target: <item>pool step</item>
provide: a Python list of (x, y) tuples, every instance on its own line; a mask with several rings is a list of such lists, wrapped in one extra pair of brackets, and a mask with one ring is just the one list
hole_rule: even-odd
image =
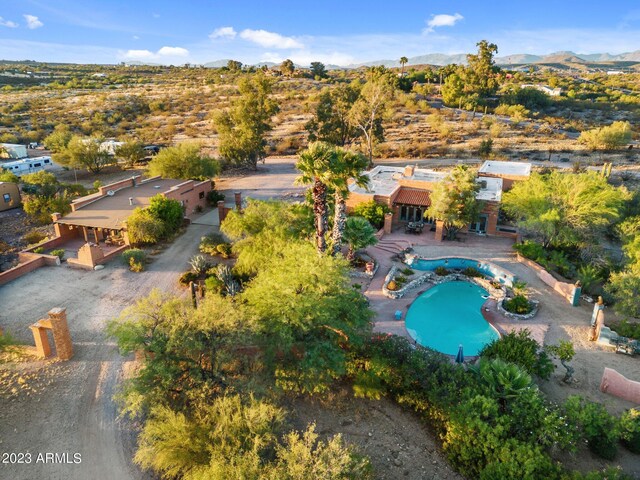
[(412, 246), (410, 242), (402, 240), (385, 240), (383, 239), (374, 246), (374, 248), (391, 253), (398, 253)]

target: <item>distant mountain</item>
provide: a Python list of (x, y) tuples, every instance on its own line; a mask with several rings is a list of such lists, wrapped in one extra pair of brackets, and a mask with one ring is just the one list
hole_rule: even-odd
[(637, 50), (637, 51), (625, 53), (616, 56), (616, 60), (619, 61), (632, 61), (636, 62), (640, 61), (640, 50)]
[(217, 68), (226, 67), (229, 61), (229, 59), (221, 59), (215, 61), (209, 62), (204, 64), (204, 67), (209, 68)]
[(555, 52), (551, 54), (543, 56), (537, 63), (560, 63), (564, 62), (573, 63), (585, 63), (585, 60), (577, 55), (576, 53), (569, 51), (561, 51), (559, 52)]
[(135, 60), (131, 61), (125, 62), (125, 65), (130, 66), (163, 66), (162, 64), (156, 63)]
[(499, 65), (505, 65), (526, 64), (538, 62), (543, 58), (537, 55), (525, 54), (516, 54), (503, 57), (495, 57), (495, 63)]
[(442, 66), (455, 63), (456, 64), (467, 64), (467, 54), (451, 54), (433, 53), (431, 54), (422, 55), (409, 58), (408, 65), (429, 64)]

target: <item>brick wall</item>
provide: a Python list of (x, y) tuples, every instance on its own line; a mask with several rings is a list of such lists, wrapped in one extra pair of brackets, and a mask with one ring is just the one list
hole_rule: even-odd
[(182, 202), (185, 207), (186, 215), (188, 216), (194, 213), (199, 207), (203, 209), (206, 205), (206, 196), (212, 189), (210, 180), (198, 182), (191, 180), (189, 180), (173, 187), (163, 194), (165, 197)]

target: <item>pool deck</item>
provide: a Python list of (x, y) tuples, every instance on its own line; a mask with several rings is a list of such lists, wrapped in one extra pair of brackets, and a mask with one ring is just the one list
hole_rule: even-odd
[[(403, 336), (413, 341), (406, 329), (404, 320), (407, 310), (415, 299), (428, 288), (420, 287), (410, 291), (402, 299), (390, 299), (383, 294), (382, 289), (384, 278), (394, 262), (392, 258), (394, 254), (387, 248), (394, 243), (398, 245), (397, 251), (407, 244), (411, 244), (415, 253), (424, 258), (458, 257), (488, 261), (515, 274), (519, 278), (525, 280), (531, 288), (534, 298), (547, 297), (546, 291), (543, 295), (538, 295), (538, 285), (545, 287), (524, 265), (517, 262), (512, 249), (513, 240), (507, 238), (478, 236), (469, 234), (463, 241), (436, 242), (432, 232), (425, 232), (419, 235), (395, 232), (384, 236), (379, 246), (370, 247), (367, 252), (379, 262), (380, 266), (365, 293), (376, 315), (374, 330), (383, 333), (389, 333)], [(482, 313), (486, 320), (501, 333), (525, 329), (529, 329), (538, 342), (543, 343), (550, 324), (546, 316), (540, 314), (531, 320), (524, 321), (512, 320), (501, 315), (496, 308), (496, 302), (490, 299), (482, 306)], [(402, 321), (395, 320), (394, 314), (398, 310), (403, 311)], [(565, 302), (561, 298), (557, 296), (558, 303)], [(571, 308), (565, 301), (566, 308)]]

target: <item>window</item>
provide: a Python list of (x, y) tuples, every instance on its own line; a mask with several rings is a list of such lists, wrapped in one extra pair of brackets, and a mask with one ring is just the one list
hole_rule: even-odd
[(4, 195), (3, 193), (3, 198), (5, 203), (10, 203), (11, 201), (11, 197), (9, 193), (5, 193)]
[(204, 199), (205, 195), (204, 191), (201, 191), (199, 194), (199, 199)]
[(41, 163), (35, 163), (33, 166), (34, 168), (39, 167), (43, 166), (42, 165)]
[(45, 165), (46, 164), (50, 163), (50, 160), (46, 159), (44, 161)]

